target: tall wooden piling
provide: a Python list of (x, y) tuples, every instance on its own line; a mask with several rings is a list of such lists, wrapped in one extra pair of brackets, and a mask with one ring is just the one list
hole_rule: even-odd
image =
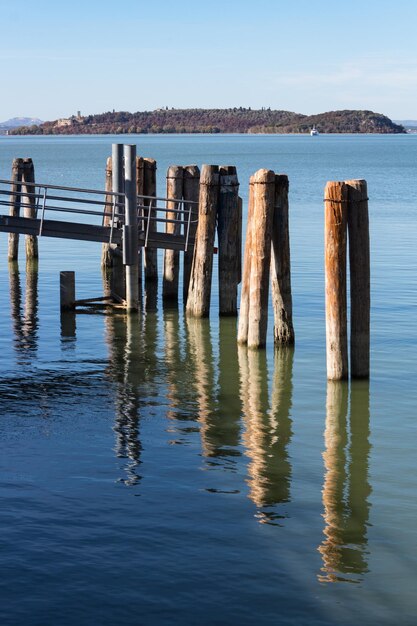
[(241, 225), (239, 214), (239, 184), (235, 166), (221, 166), (219, 171), (220, 179), (218, 212), (217, 221), (218, 243), (219, 298), (219, 315), (237, 316), (237, 292), (240, 271), (239, 262), (241, 255), (241, 236), (239, 232)]
[(289, 218), (288, 192), (289, 184), (287, 175), (275, 175), (275, 204), (272, 234), (271, 279), (272, 291), (272, 301), (274, 313), (274, 341), (275, 345), (285, 344), (290, 345), (294, 343), (294, 331), (292, 317), (291, 268), (290, 261)]
[(250, 283), (251, 261), (251, 245), (252, 237), (253, 215), (254, 194), (253, 175), (249, 182), (249, 194), (247, 220), (246, 234), (243, 266), (241, 294), (238, 327), (238, 344), (247, 344), (250, 297)]
[(268, 320), (268, 304), (272, 230), (275, 195), (275, 173), (270, 170), (262, 169), (254, 174), (254, 202), (253, 225), (251, 240), (251, 251), (252, 255), (250, 285), (250, 302), (248, 326), (248, 337), (247, 342), (248, 348), (261, 348), (265, 346)]
[(346, 184), (342, 182), (328, 182), (325, 189), (325, 280), (326, 302), (326, 348), (327, 376), (328, 380), (341, 380), (348, 378), (347, 323), (346, 272), (347, 211), (348, 189)]
[[(198, 205), (193, 203), (198, 203), (199, 197), (200, 169), (195, 165), (184, 166), (183, 172), (184, 174), (183, 189), (184, 209), (191, 212), (191, 220), (189, 224), (189, 240), (194, 241), (197, 229)], [(193, 255), (193, 247), (184, 252), (183, 271), (183, 300), (185, 306), (187, 302)]]
[[(12, 181), (10, 199), (10, 208), (9, 212), (10, 216), (18, 217), (20, 215), (22, 183), (23, 165), (23, 159), (19, 158), (13, 160), (12, 165), (12, 170), (11, 179)], [(19, 233), (9, 233), (8, 238), (8, 261), (15, 261), (18, 259)]]
[[(22, 179), (22, 202), (24, 205), (24, 217), (29, 218), (36, 218), (36, 196), (34, 182), (35, 184), (35, 174), (33, 162), (31, 158), (23, 158)], [(30, 261), (38, 258), (38, 238), (34, 235), (26, 235), (25, 242), (26, 260)]]
[[(179, 211), (181, 204), (178, 200), (182, 200), (183, 194), (183, 168), (180, 166), (169, 166), (166, 180), (167, 213), (167, 221), (165, 230), (167, 234), (176, 235), (180, 234)], [(163, 293), (164, 300), (178, 300), (179, 271), (179, 251), (167, 249), (164, 254)]]
[(219, 189), (219, 167), (214, 165), (203, 165), (201, 172), (199, 200), (199, 216), (194, 249), (193, 260), (186, 310), (187, 315), (191, 317), (207, 317), (209, 313), (211, 290), (214, 243)]
[[(148, 197), (144, 197), (145, 212), (149, 213), (149, 209), (150, 203), (154, 208), (156, 205), (156, 200), (152, 200), (156, 197), (156, 172), (157, 166), (155, 160), (150, 158), (143, 158), (143, 195)], [(144, 272), (146, 281), (158, 281), (157, 251), (158, 250), (146, 247), (144, 251)], [(151, 220), (149, 224), (149, 233), (155, 232), (157, 228), (156, 219), (156, 210), (151, 207), (150, 210), (150, 214)]]
[[(111, 195), (112, 187), (112, 158), (108, 157), (106, 164), (105, 179), (105, 189), (106, 193), (105, 198), (105, 206), (104, 211), (103, 226), (110, 227), (111, 225), (111, 216), (113, 204), (113, 196)], [(112, 257), (110, 245), (106, 243), (102, 243), (101, 268), (104, 270), (112, 266)]]
[(347, 217), (348, 223), (350, 276), (350, 309), (351, 335), (350, 339), (351, 353), (351, 377), (356, 378), (369, 378), (370, 362), (370, 250), (368, 205), (367, 184), (365, 180), (350, 180), (346, 182), (348, 194), (348, 213)]
[(244, 269), (238, 339), (240, 343), (247, 343), (248, 347), (255, 349), (265, 347), (266, 339), (268, 315), (269, 279), (270, 274), (271, 246), (275, 198), (275, 174), (272, 170), (260, 169), (252, 176), (250, 184), (253, 188), (251, 201), (253, 205), (249, 222), (248, 216), (247, 242), (245, 249)]

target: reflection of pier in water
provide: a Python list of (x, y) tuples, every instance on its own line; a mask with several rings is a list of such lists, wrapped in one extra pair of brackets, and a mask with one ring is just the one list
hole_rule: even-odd
[(367, 530), (370, 506), (368, 500), (371, 490), (368, 478), (370, 419), (369, 396), (369, 383), (364, 381), (351, 382), (350, 397), (350, 441), (347, 449), (349, 439), (347, 418), (348, 410), (348, 384), (341, 382), (329, 381), (327, 389), (326, 418), (324, 462), (326, 471), (323, 489), (323, 498), (325, 527), (324, 532), (326, 538), (318, 548), (323, 560), (322, 572), (319, 577), (320, 582), (335, 582), (339, 581), (358, 582), (363, 574), (367, 572)]
[(142, 344), (139, 324), (137, 318), (112, 315), (106, 317), (107, 339), (110, 355), (109, 374), (115, 385), (115, 421), (114, 430), (116, 434), (116, 453), (119, 458), (128, 459), (126, 470), (127, 477), (121, 481), (129, 485), (137, 484), (140, 479), (137, 469), (141, 462), (140, 458), (142, 447), (139, 437), (139, 412), (138, 373), (138, 365), (141, 361), (134, 356), (142, 349)]
[(186, 322), (188, 350), (192, 371), (191, 385), (195, 392), (197, 408), (197, 419), (200, 425), (202, 451), (208, 467), (220, 466), (228, 470), (235, 470), (236, 458), (241, 455), (239, 448), (240, 420), (241, 408), (238, 393), (238, 373), (236, 331), (236, 319), (224, 318), (219, 320), (219, 333), (218, 354), (215, 356), (210, 331), (209, 320), (188, 318)]
[(22, 291), (19, 268), (17, 262), (9, 262), (9, 285), (10, 291), (11, 313), (13, 324), (15, 350), (22, 361), (26, 362), (30, 360), (37, 351), (38, 309), (38, 263), (34, 261), (26, 263), (26, 275), (25, 290), (24, 309), (22, 309)]
[(291, 464), (288, 453), (288, 447), (292, 433), (292, 422), (290, 416), (292, 397), (292, 379), (293, 351), (290, 347), (274, 351), (274, 372), (270, 405), (268, 399), (268, 371), (265, 351), (248, 350), (241, 346), (239, 350), (239, 360), (241, 380), (241, 396), (243, 407), (245, 430), (243, 438), (250, 461), (248, 469), (249, 477), (250, 497), (258, 508), (257, 516), (262, 523), (277, 523), (276, 520), (287, 516), (276, 507), (290, 501)]

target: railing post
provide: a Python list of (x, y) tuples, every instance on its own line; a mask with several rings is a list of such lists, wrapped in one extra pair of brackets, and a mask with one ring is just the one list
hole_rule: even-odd
[(136, 176), (136, 145), (124, 145), (124, 182), (125, 204), (125, 223), (123, 237), (123, 258), (126, 269), (126, 302), (128, 311), (134, 311), (138, 310), (139, 304), (139, 265), (138, 242), (137, 203)]

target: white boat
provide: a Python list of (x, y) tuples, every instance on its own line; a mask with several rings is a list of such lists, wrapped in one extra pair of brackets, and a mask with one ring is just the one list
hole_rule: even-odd
[(310, 135), (313, 136), (318, 136), (319, 134), (318, 130), (313, 126), (313, 127), (310, 132)]

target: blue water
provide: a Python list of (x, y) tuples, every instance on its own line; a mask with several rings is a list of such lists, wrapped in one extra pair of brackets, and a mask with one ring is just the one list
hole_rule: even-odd
[[(417, 605), (415, 581), (416, 545), (416, 477), (417, 341), (415, 319), (417, 299), (417, 174), (417, 136), (128, 136), (138, 144), (138, 153), (158, 161), (158, 193), (164, 196), (164, 177), (169, 164), (212, 163), (237, 165), (245, 209), (249, 175), (263, 166), (290, 176), (290, 219), (296, 350), (274, 353), (271, 327), (266, 350), (255, 354), (237, 348), (235, 320), (218, 320), (217, 281), (214, 275), (211, 320), (187, 322), (180, 310), (164, 309), (159, 294), (156, 312), (144, 303), (141, 314), (128, 320), (124, 314), (59, 316), (59, 270), (76, 270), (77, 298), (103, 294), (99, 244), (40, 239), (39, 272), (25, 266), (22, 240), (19, 269), (7, 267), (7, 235), (0, 234), (0, 497), (0, 623), (5, 625), (224, 624), (416, 624)], [(368, 182), (371, 234), (372, 310), (370, 383), (327, 385), (325, 367), (323, 243), (323, 191), (326, 181), (365, 178)], [(34, 159), (37, 182), (102, 189), (105, 163), (113, 142), (127, 137), (0, 137), (0, 178), (9, 178), (12, 158), (30, 156)]]

